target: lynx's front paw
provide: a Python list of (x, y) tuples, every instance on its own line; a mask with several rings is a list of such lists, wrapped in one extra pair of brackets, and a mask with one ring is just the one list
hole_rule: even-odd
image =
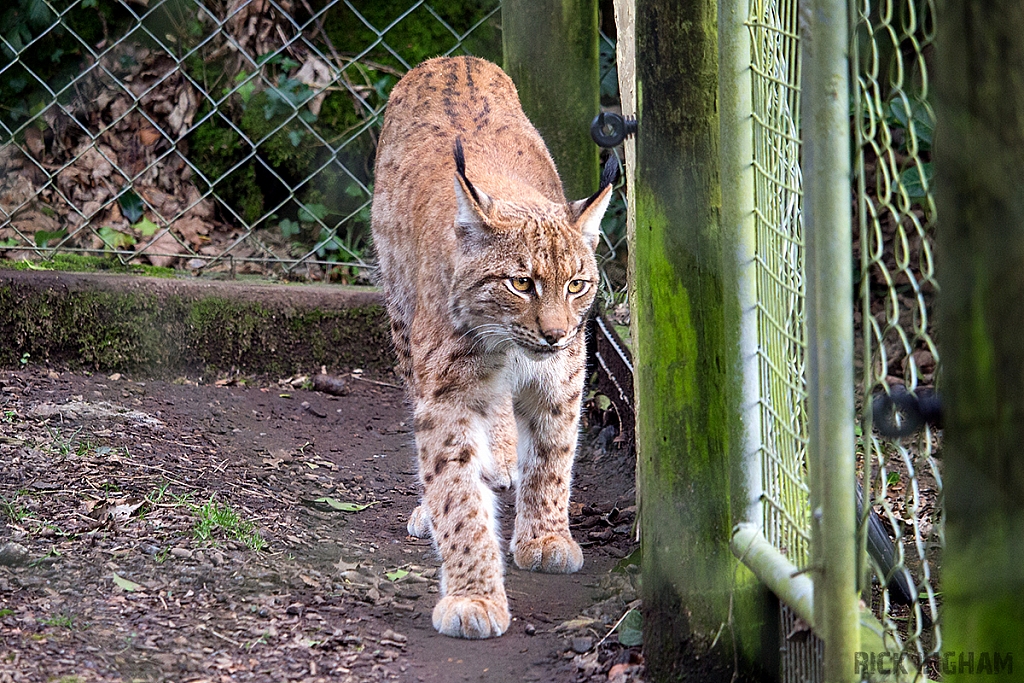
[(513, 549), (515, 563), (519, 568), (531, 571), (539, 571), (547, 573), (573, 573), (579, 570), (583, 564), (583, 557), (581, 548), (571, 537), (555, 534), (549, 534), (539, 538), (517, 543)]
[(431, 524), (430, 515), (427, 509), (424, 505), (419, 505), (413, 511), (410, 516), (407, 526), (407, 530), (410, 535), (417, 538), (430, 538), (431, 534)]
[(444, 635), (472, 639), (481, 639), (500, 636), (507, 630), (510, 622), (510, 615), (504, 595), (495, 597), (473, 596), (448, 596), (441, 599), (433, 610), (432, 622), (436, 630)]

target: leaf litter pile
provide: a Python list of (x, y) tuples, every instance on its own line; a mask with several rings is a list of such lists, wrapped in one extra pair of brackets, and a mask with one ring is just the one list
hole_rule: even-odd
[[(307, 390), (309, 379), (165, 383), (110, 375), (87, 376), (32, 367), (0, 374), (0, 681), (460, 681), (640, 681), (643, 674), (635, 565), (630, 564), (634, 521), (632, 457), (626, 448), (607, 450), (588, 438), (577, 463), (571, 525), (585, 552), (585, 569), (572, 577), (535, 574), (508, 567), (506, 582), (514, 619), (507, 635), (491, 641), (460, 641), (437, 635), (429, 623), (438, 592), (438, 560), (429, 542), (406, 536), (405, 523), (418, 498), (411, 431), (401, 389), (353, 373), (343, 397)], [(504, 527), (510, 527), (512, 497), (502, 494)]]

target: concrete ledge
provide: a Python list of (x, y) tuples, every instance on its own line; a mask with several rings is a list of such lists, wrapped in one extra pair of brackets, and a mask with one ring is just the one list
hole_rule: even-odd
[(27, 352), (29, 362), (106, 371), (120, 371), (157, 376), (237, 370), (248, 373), (286, 375), (295, 372), (309, 372), (324, 365), (333, 370), (360, 367), (387, 371), (393, 364), (390, 340), (380, 294), (373, 289), (327, 285), (282, 285), (42, 271), (0, 271), (0, 366), (16, 366)]

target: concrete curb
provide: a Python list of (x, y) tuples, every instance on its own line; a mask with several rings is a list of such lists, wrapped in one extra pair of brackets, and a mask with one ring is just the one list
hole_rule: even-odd
[(0, 366), (16, 366), (23, 361), (73, 368), (129, 372), (151, 376), (225, 372), (234, 369), (246, 373), (280, 375), (317, 370), (323, 364), (332, 372), (357, 367), (387, 371), (394, 363), (380, 293), (373, 289), (327, 285), (282, 285), (66, 272), (0, 270)]

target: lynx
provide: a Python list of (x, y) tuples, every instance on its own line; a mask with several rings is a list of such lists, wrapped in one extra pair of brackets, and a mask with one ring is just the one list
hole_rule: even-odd
[(539, 135), (523, 113), (513, 81), (495, 65), (475, 57), (432, 58), (409, 72), (392, 90), (377, 151), (371, 224), (398, 363), (414, 404), (414, 430), (423, 498), (408, 523), (409, 534), (432, 538), (442, 560), (441, 597), (433, 612), (433, 626), (445, 636), (487, 638), (504, 634), (510, 623), (493, 489), (516, 485), (516, 512), (510, 550), (518, 568), (567, 574), (581, 569), (583, 556), (568, 527), (568, 506), (585, 372), (584, 319), (593, 302), (598, 281), (595, 250), (617, 166), (607, 165), (599, 191), (588, 199), (567, 203), (554, 163)]

